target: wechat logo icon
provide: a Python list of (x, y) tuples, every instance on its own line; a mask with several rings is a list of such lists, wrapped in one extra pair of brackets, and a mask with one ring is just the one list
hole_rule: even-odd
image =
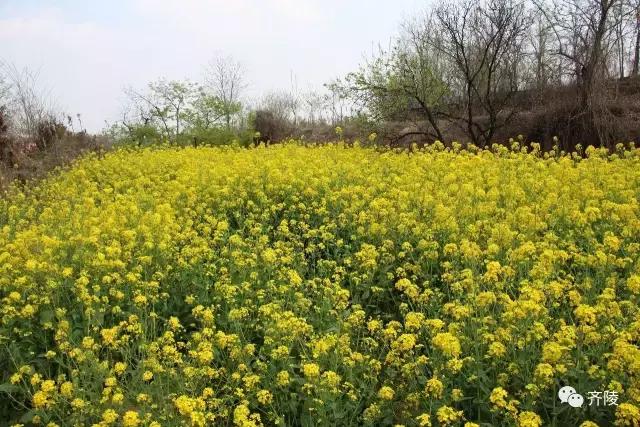
[(577, 408), (581, 407), (584, 403), (584, 397), (576, 392), (575, 388), (569, 386), (565, 386), (560, 389), (558, 393), (558, 397), (562, 403), (568, 403), (572, 407)]

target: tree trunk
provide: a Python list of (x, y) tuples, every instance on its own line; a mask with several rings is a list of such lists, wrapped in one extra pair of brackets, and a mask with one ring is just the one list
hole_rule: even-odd
[(588, 60), (581, 70), (581, 105), (584, 110), (591, 108), (592, 99), (595, 85), (596, 75), (601, 58), (602, 52), (602, 43), (606, 30), (607, 19), (611, 4), (607, 2), (602, 8), (599, 22), (594, 35), (594, 39)]
[(633, 70), (632, 72), (633, 76), (637, 76), (639, 71), (640, 57), (640, 11), (638, 11), (638, 20), (636, 26), (636, 35), (634, 55), (633, 66)]
[(418, 96), (414, 96), (414, 98), (419, 104), (422, 108), (429, 123), (433, 129), (439, 141), (444, 142), (444, 137), (440, 129), (436, 118), (428, 105)]
[(625, 48), (624, 35), (624, 31), (623, 24), (624, 26), (623, 17), (624, 13), (623, 8), (623, 2), (618, 3), (619, 9), (619, 13), (618, 22), (616, 26), (616, 30), (618, 42), (618, 65), (619, 79), (622, 80), (625, 76), (625, 56), (624, 52)]
[(177, 108), (176, 111), (176, 138), (179, 136), (180, 132), (180, 108)]

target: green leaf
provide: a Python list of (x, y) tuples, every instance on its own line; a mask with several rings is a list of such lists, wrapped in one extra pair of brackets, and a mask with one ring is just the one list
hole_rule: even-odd
[(8, 393), (6, 394), (14, 393), (20, 391), (20, 387), (16, 385), (6, 383), (4, 384), (0, 384), (0, 393)]
[(44, 310), (39, 313), (40, 322), (41, 324), (50, 323), (54, 321), (55, 319), (55, 312), (50, 309), (46, 309), (48, 310)]
[(36, 416), (38, 413), (38, 411), (34, 409), (32, 409), (23, 414), (23, 415), (20, 419), (21, 422), (27, 423), (32, 421), (35, 415)]

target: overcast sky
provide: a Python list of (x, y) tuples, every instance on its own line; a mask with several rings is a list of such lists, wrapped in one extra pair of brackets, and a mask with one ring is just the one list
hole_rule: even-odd
[(92, 131), (102, 130), (105, 120), (112, 121), (118, 118), (124, 101), (122, 91), (125, 86), (143, 87), (147, 82), (160, 78), (201, 80), (204, 65), (215, 55), (232, 55), (244, 65), (249, 86), (248, 96), (255, 98), (272, 89), (290, 87), (291, 73), (295, 75), (300, 88), (317, 87), (356, 68), (364, 55), (380, 42), (385, 45), (397, 32), (399, 23), (423, 9), (426, 0), (121, 0), (97, 1), (77, 0), (0, 0), (0, 60), (39, 70), (41, 84), (48, 89), (61, 109), (73, 115), (81, 113), (86, 127)]

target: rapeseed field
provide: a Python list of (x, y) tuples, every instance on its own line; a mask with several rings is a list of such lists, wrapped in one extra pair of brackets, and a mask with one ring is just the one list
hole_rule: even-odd
[[(330, 145), (313, 148), (293, 143), (265, 148), (172, 148), (122, 149), (100, 157), (93, 155), (31, 187), (11, 189), (0, 203), (0, 425), (87, 426), (378, 426), (639, 426), (640, 413), (640, 149), (621, 150), (613, 154), (591, 148), (580, 154), (542, 153), (536, 148), (446, 149), (439, 144), (427, 148), (399, 151)], [(585, 399), (575, 407), (558, 399), (559, 389), (570, 386)]]

